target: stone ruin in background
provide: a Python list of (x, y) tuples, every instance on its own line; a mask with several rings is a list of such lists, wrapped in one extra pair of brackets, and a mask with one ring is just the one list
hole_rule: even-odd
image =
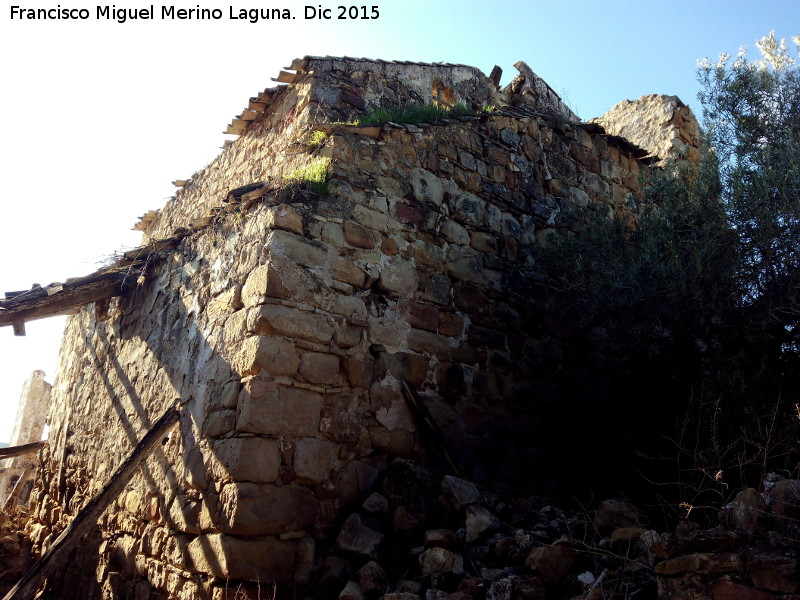
[[(673, 151), (694, 160), (698, 155), (698, 126), (690, 110), (675, 97), (651, 96), (617, 106), (604, 118), (583, 124), (523, 62), (507, 88), (470, 66), (305, 56), (276, 78), (281, 84), (254, 97), (226, 131), (237, 135), (211, 164), (188, 179), (160, 211), (150, 211), (137, 226), (148, 244), (180, 233), (180, 242), (152, 254), (143, 274), (125, 283), (125, 293), (97, 307), (89, 305), (68, 320), (49, 412), (50, 435), (31, 495), (29, 533), (36, 553), (42, 551), (98, 491), (167, 406), (180, 398), (181, 422), (104, 513), (87, 542), (72, 556), (65, 580), (51, 579), (51, 588), (66, 597), (110, 596), (136, 598), (224, 598), (238, 583), (276, 581), (280, 587), (314, 582), (329, 549), (371, 558), (384, 535), (357, 512), (394, 464), (424, 464), (431, 460), (420, 425), (403, 394), (404, 381), (417, 391), (465, 477), (485, 488), (547, 494), (560, 485), (555, 458), (538, 443), (543, 432), (540, 407), (552, 401), (559, 381), (580, 375), (581, 354), (571, 351), (576, 333), (543, 311), (534, 251), (551, 233), (575, 227), (593, 213), (634, 220), (641, 172)], [(436, 122), (359, 128), (346, 123), (372, 109), (430, 102), (495, 109)], [(278, 184), (282, 179), (315, 164), (329, 171), (326, 194)], [(387, 504), (397, 527), (406, 520)]]

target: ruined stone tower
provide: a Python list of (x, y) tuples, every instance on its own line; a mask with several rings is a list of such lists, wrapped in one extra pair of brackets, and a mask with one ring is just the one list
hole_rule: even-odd
[[(634, 218), (640, 173), (676, 139), (686, 148), (698, 147), (694, 118), (678, 99), (649, 97), (664, 113), (635, 143), (616, 133), (606, 122), (583, 124), (523, 62), (516, 65), (520, 73), (506, 90), (471, 66), (305, 56), (276, 78), (280, 85), (255, 96), (227, 130), (239, 136), (211, 164), (191, 177), (162, 209), (147, 214), (138, 225), (146, 243), (135, 268), (117, 270), (119, 293), (84, 308), (68, 320), (49, 416), (51, 431), (31, 497), (33, 544), (41, 552), (101, 488), (165, 409), (179, 399), (181, 422), (145, 462), (72, 557), (67, 576), (48, 583), (61, 597), (222, 598), (238, 583), (276, 581), (280, 587), (308, 583), (324, 549), (335, 542), (345, 519), (365, 500), (392, 459), (428, 460), (420, 425), (403, 394), (404, 381), (417, 391), (466, 475), (480, 482), (501, 481), (538, 451), (529, 433), (537, 424), (537, 399), (546, 393), (542, 375), (562, 352), (558, 336), (537, 316), (536, 247), (558, 228), (571, 227), (591, 213)], [(369, 110), (430, 102), (467, 105), (475, 114), (423, 123), (358, 127), (346, 124)], [(380, 542), (380, 533), (348, 518), (364, 546), (347, 550), (368, 556)], [(327, 172), (326, 187), (314, 190), (302, 183), (317, 169)]]

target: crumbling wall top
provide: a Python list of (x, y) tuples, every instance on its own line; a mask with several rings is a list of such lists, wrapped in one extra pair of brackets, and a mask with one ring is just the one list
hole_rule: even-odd
[(497, 102), (497, 90), (495, 84), (478, 68), (460, 64), (442, 63), (425, 63), (406, 61), (389, 61), (341, 57), (323, 57), (307, 56), (292, 62), (292, 68), (298, 71), (298, 75), (313, 75), (311, 102), (316, 102), (322, 115), (332, 120), (346, 120), (374, 109), (400, 106), (413, 103), (426, 104), (433, 102), (448, 105), (463, 104), (475, 109), (482, 109)]
[(607, 133), (625, 138), (640, 147), (648, 151), (650, 155), (661, 161), (671, 158), (684, 158), (696, 164), (700, 159), (700, 127), (691, 109), (676, 96), (657, 94), (642, 96), (635, 101), (625, 100), (612, 107), (604, 116), (588, 121), (601, 125)]

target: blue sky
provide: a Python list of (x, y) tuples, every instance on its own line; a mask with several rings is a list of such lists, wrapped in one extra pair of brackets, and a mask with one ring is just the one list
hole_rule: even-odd
[[(5, 93), (0, 98), (4, 196), (0, 242), (0, 293), (86, 274), (117, 249), (137, 245), (140, 236), (128, 231), (139, 215), (162, 204), (173, 192), (170, 181), (188, 176), (212, 160), (225, 138), (220, 132), (256, 92), (272, 85), (270, 78), (299, 55), (320, 54), (472, 64), (487, 73), (497, 64), (504, 69), (504, 84), (514, 76), (513, 62), (524, 60), (559, 93), (582, 118), (597, 117), (617, 102), (649, 93), (673, 93), (696, 109), (695, 61), (747, 45), (756, 56), (755, 40), (774, 29), (780, 38), (800, 34), (800, 0), (750, 1), (592, 2), (431, 0), (425, 1), (373, 0), (381, 15), (376, 21), (303, 21), (304, 2), (269, 2), (268, 6), (295, 9), (295, 21), (150, 21), (128, 22), (10, 21), (8, 5), (0, 11), (0, 76)], [(8, 440), (21, 383), (34, 368), (44, 369), (52, 382), (62, 318), (28, 324), (28, 337), (14, 338), (9, 328), (0, 328), (0, 440)], [(26, 0), (25, 7), (55, 7), (59, 0)], [(231, 4), (213, 0), (199, 6), (227, 10)], [(77, 0), (61, 6), (96, 8), (89, 0)], [(121, 0), (116, 7), (148, 6), (144, 3)], [(264, 6), (265, 2), (233, 4), (234, 8)], [(339, 2), (310, 2), (335, 9)], [(178, 4), (188, 9), (198, 3)]]

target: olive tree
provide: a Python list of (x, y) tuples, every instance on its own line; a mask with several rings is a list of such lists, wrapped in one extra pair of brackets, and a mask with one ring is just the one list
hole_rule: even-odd
[[(752, 317), (773, 336), (781, 337), (784, 349), (797, 349), (800, 313), (800, 70), (785, 40), (777, 40), (773, 32), (756, 43), (761, 55), (758, 59), (750, 60), (744, 47), (734, 59), (723, 53), (716, 62), (701, 60), (698, 72), (702, 90), (699, 97), (703, 105), (704, 124), (709, 141), (719, 158), (724, 203), (738, 240), (740, 258), (738, 278), (742, 302), (751, 308)], [(800, 54), (800, 35), (792, 39)]]

